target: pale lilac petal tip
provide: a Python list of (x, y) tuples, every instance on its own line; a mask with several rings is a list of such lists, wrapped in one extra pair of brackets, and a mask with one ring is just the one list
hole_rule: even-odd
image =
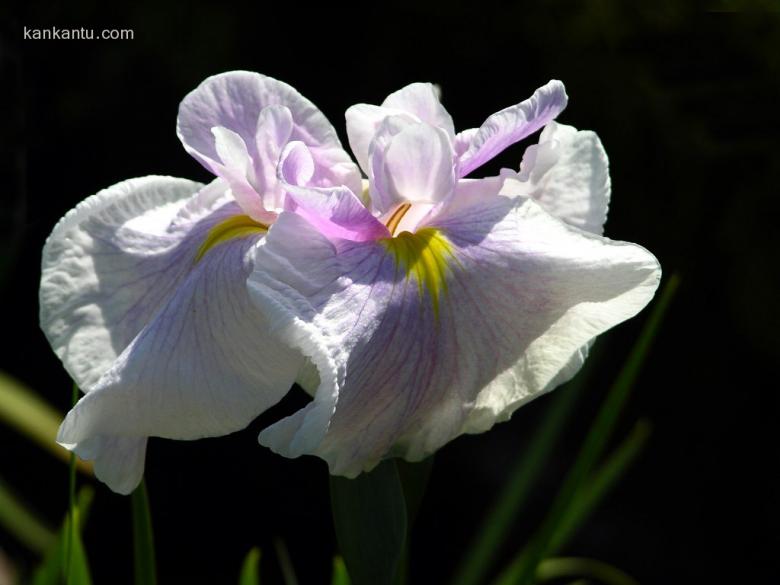
[(509, 146), (519, 141), (540, 129), (555, 118), (566, 106), (568, 99), (563, 83), (557, 80), (552, 80), (537, 90), (532, 97), (516, 105), (500, 111), (490, 116), (474, 134), (469, 131), (460, 134), (470, 139), (470, 145), (461, 152), (458, 176), (463, 177), (493, 158)]

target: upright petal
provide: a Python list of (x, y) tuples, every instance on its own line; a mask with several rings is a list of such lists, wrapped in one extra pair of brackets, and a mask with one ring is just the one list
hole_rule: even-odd
[(359, 104), (349, 107), (345, 114), (348, 139), (353, 154), (366, 175), (370, 176), (369, 157), (369, 146), (384, 120), (390, 116), (398, 116), (410, 123), (420, 122), (416, 117), (401, 110), (366, 104)]
[(538, 145), (529, 146), (523, 158), (518, 181), (508, 181), (506, 194), (530, 196), (541, 204), (548, 212), (571, 225), (601, 235), (607, 215), (611, 188), (607, 156), (597, 135), (590, 131), (578, 131), (573, 127), (552, 122), (542, 131)]
[(261, 196), (270, 189), (276, 198), (275, 171), (276, 159), (288, 140), (302, 141), (315, 151), (315, 159), (319, 164), (319, 174), (329, 180), (335, 178), (341, 182), (332, 184), (346, 184), (355, 189), (360, 181), (360, 172), (343, 149), (335, 130), (321, 112), (308, 100), (287, 84), (259, 74), (245, 71), (233, 71), (208, 78), (197, 88), (185, 97), (180, 106), (177, 124), (177, 133), (186, 150), (209, 170), (219, 175), (226, 162), (221, 159), (211, 132), (214, 127), (226, 128), (239, 136), (246, 146), (249, 157), (254, 161), (257, 184), (252, 185)]
[(273, 205), (268, 206), (260, 193), (267, 193), (262, 189), (258, 191), (254, 162), (250, 156), (243, 140), (238, 134), (224, 127), (213, 127), (212, 132), (215, 142), (215, 146), (221, 162), (214, 162), (213, 167), (218, 175), (226, 180), (235, 199), (246, 214), (258, 221), (269, 223), (274, 220), (276, 216)]
[(421, 83), (417, 82), (409, 85), (389, 95), (383, 102), (382, 107), (396, 109), (414, 115), (418, 120), (442, 129), (453, 139), (455, 135), (453, 122), (450, 115), (440, 102), (438, 89), (432, 83)]
[(253, 159), (257, 156), (256, 134), (261, 111), (268, 106), (279, 105), (289, 108), (295, 124), (292, 139), (302, 140), (308, 144), (341, 147), (337, 134), (325, 117), (312, 103), (287, 84), (267, 76), (247, 71), (232, 71), (207, 78), (181, 102), (177, 124), (177, 133), (186, 150), (213, 172), (212, 162), (219, 160), (211, 132), (212, 127), (224, 127), (238, 134), (246, 144), (250, 155)]
[[(320, 371), (321, 381), (312, 404), (261, 432), (260, 441), (286, 457), (312, 453), (326, 459), (332, 473), (352, 477), (375, 466), (382, 458), (396, 454), (417, 461), (463, 432), (476, 432), (506, 418), (521, 404), (571, 377), (581, 363), (580, 348), (604, 331), (637, 313), (652, 298), (660, 275), (657, 261), (641, 247), (592, 236), (566, 226), (528, 199), (495, 197), (416, 232), (377, 242), (332, 244), (302, 218), (285, 212), (257, 256), (258, 267), (248, 280), (252, 297), (259, 306), (275, 309), (274, 329), (311, 359)], [(309, 276), (306, 283), (288, 278), (290, 273)], [(292, 245), (293, 237), (306, 243), (301, 246)]]
[(346, 113), (347, 130), (350, 146), (359, 164), (366, 174), (369, 175), (369, 145), (386, 117), (398, 116), (411, 123), (423, 122), (442, 129), (453, 139), (455, 135), (452, 118), (439, 101), (439, 95), (436, 87), (429, 83), (413, 83), (389, 95), (380, 106), (365, 104), (358, 104), (349, 108)]
[[(461, 151), (458, 176), (463, 177), (491, 159), (508, 147), (540, 129), (551, 121), (565, 108), (568, 99), (563, 85), (560, 81), (552, 80), (537, 90), (531, 98), (492, 115), (484, 122), (477, 132), (467, 131), (461, 133), (457, 143)], [(463, 150), (464, 137), (470, 140), (469, 147)]]
[(422, 123), (404, 124), (395, 118), (389, 118), (385, 122), (372, 143), (370, 161), (372, 182), (371, 195), (375, 210), (383, 213), (400, 203), (436, 203), (445, 199), (452, 194), (456, 183), (453, 152), (450, 138), (444, 130)]

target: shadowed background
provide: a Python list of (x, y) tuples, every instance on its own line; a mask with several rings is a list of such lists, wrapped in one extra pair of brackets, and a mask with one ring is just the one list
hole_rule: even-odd
[[(703, 10), (666, 0), (630, 10), (617, 0), (600, 0), (576, 6), (558, 0), (535, 6), (489, 0), (462, 6), (435, 1), (421, 6), (365, 4), (360, 12), (336, 14), (258, 2), (242, 8), (207, 2), (174, 4), (143, 0), (123, 7), (84, 0), (63, 6), (35, 3), (2, 21), (3, 167), (6, 172), (0, 209), (0, 306), (5, 312), (0, 368), (27, 383), (63, 412), (69, 407), (70, 382), (36, 324), (40, 250), (56, 220), (83, 198), (123, 179), (162, 173), (206, 181), (211, 176), (182, 149), (174, 132), (178, 102), (208, 75), (232, 69), (255, 70), (288, 82), (321, 108), (346, 140), (342, 112), (354, 102), (379, 103), (389, 93), (414, 80), (436, 82), (458, 130), (479, 125), (489, 114), (524, 99), (552, 77), (564, 80), (571, 101), (559, 121), (598, 132), (610, 157), (613, 194), (606, 235), (642, 244), (658, 256), (666, 273), (681, 272), (683, 284), (617, 434), (622, 436), (640, 416), (654, 425), (650, 445), (614, 493), (563, 552), (614, 562), (643, 583), (763, 582), (773, 575), (779, 484), (777, 453), (776, 332), (779, 323), (776, 214), (771, 213), (780, 182), (780, 13), (757, 10)], [(193, 443), (151, 440), (146, 474), (154, 516), (160, 583), (234, 583), (242, 557), (253, 544), (262, 546), (265, 583), (280, 582), (271, 539), (284, 539), (302, 583), (325, 583), (334, 549), (325, 465), (317, 459), (285, 460), (256, 445), (258, 430), (305, 402), (297, 392), (242, 433)], [(458, 439), (437, 453), (432, 480), (412, 537), (412, 583), (445, 583), (513, 465), (522, 455), (551, 397), (544, 397), (518, 411), (512, 420), (483, 435)], [(518, 522), (503, 559), (517, 551), (540, 518), (572, 460), (598, 404), (643, 323), (642, 315), (603, 337), (591, 381), (524, 517)], [(0, 475), (43, 517), (57, 524), (67, 505), (66, 467), (6, 428), (0, 427)], [(96, 584), (131, 583), (130, 502), (100, 486), (85, 536)], [(133, 28), (133, 41), (22, 41), (22, 27)], [(1, 531), (0, 548), (21, 567), (33, 565), (35, 557)], [(527, 141), (510, 149), (482, 170), (485, 174), (518, 165)]]

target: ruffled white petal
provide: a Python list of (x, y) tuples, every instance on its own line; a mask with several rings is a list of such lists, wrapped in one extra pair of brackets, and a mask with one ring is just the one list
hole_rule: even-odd
[(532, 197), (550, 213), (569, 224), (593, 233), (602, 234), (608, 211), (611, 187), (607, 155), (597, 135), (590, 131), (578, 131), (574, 127), (551, 122), (541, 133), (539, 143), (529, 147), (524, 155), (517, 181), (508, 181), (505, 193)]
[(569, 378), (581, 362), (581, 348), (599, 334), (637, 313), (653, 296), (660, 273), (656, 259), (640, 246), (603, 239), (566, 226), (528, 199), (495, 197), (480, 206), (466, 206), (461, 214), (449, 214), (437, 227), (450, 244), (453, 258), (446, 261), (446, 292), (441, 295), (438, 318), (433, 307), (431, 291), (404, 275), (383, 242), (342, 243), (336, 246), (299, 217), (284, 213), (258, 255), (258, 267), (248, 281), (253, 299), (262, 307), (274, 307), (274, 328), (309, 357), (320, 372), (321, 383), (310, 406), (263, 431), (260, 442), (289, 457), (312, 452), (328, 461), (331, 473), (353, 477), (391, 454), (419, 460), (461, 433), (480, 431), (507, 417), (521, 404)]
[(81, 458), (94, 461), (93, 469), (97, 478), (111, 488), (114, 492), (124, 495), (128, 495), (139, 485), (144, 473), (147, 438), (108, 436), (94, 436), (78, 445), (78, 453)]
[[(185, 213), (190, 221), (199, 217), (187, 211), (186, 204), (203, 185), (188, 180), (151, 176), (122, 182), (86, 199), (61, 219), (47, 240), (42, 253), (42, 275), (39, 296), (41, 328), (68, 372), (83, 390), (88, 391), (138, 333), (185, 276), (189, 267), (181, 263), (179, 245), (188, 233), (173, 223), (178, 214)], [(211, 189), (220, 189), (218, 182)]]
[(251, 419), (280, 399), (292, 384), (303, 362), (299, 354), (281, 346), (267, 334), (265, 317), (249, 302), (245, 280), (252, 268), (252, 252), (262, 234), (240, 237), (213, 246), (200, 257), (199, 250), (213, 226), (242, 212), (220, 180), (199, 191), (196, 183), (163, 177), (150, 177), (124, 182), (87, 200), (60, 222), (45, 246), (41, 296), (41, 323), (54, 348), (81, 387), (88, 391), (62, 423), (57, 441), (85, 458), (95, 460), (96, 475), (116, 491), (127, 493), (137, 485), (142, 473), (146, 437), (192, 438), (224, 434), (243, 428)]
[[(243, 237), (213, 246), (197, 263), (189, 263), (189, 273), (168, 301), (155, 315), (92, 389), (67, 416), (60, 430), (58, 442), (75, 444), (97, 435), (146, 436), (186, 439), (223, 435), (243, 428), (260, 413), (278, 401), (291, 386), (302, 363), (300, 355), (281, 346), (267, 334), (267, 318), (250, 303), (246, 289), (246, 279), (253, 266), (252, 254), (257, 245), (257, 237)], [(233, 215), (239, 209), (233, 204), (231, 209), (222, 209), (208, 218), (212, 225)]]

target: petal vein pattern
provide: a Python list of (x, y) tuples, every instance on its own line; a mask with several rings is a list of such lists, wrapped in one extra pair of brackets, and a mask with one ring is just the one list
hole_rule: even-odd
[[(332, 473), (353, 477), (392, 454), (418, 461), (461, 433), (482, 430), (509, 416), (519, 405), (568, 378), (581, 366), (581, 348), (596, 336), (639, 311), (651, 299), (659, 277), (657, 261), (641, 247), (592, 236), (565, 226), (528, 199), (498, 197), (424, 228), (446, 251), (420, 271), (438, 275), (434, 279), (407, 269), (426, 289), (447, 290), (446, 302), (435, 305), (414, 286), (399, 283), (399, 262), (384, 242), (332, 242), (299, 216), (284, 213), (257, 254), (262, 270), (254, 270), (248, 283), (253, 300), (261, 306), (282, 306), (272, 326), (303, 351), (324, 375), (311, 405), (261, 432), (260, 441), (286, 457), (313, 453), (327, 460)], [(309, 276), (306, 283), (289, 279), (290, 272)], [(408, 243), (393, 244), (408, 254), (416, 248)], [(291, 245), (293, 233), (299, 245)]]
[(97, 476), (117, 492), (129, 494), (141, 478), (148, 435), (187, 439), (236, 431), (287, 393), (301, 365), (301, 357), (265, 335), (265, 317), (249, 302), (245, 282), (252, 268), (252, 253), (266, 229), (244, 217), (221, 179), (202, 189), (198, 183), (167, 177), (148, 177), (123, 182), (90, 198), (65, 217), (51, 235), (44, 250), (40, 295), (41, 325), (56, 353), (87, 396), (71, 411), (60, 429), (59, 441), (86, 459), (94, 459)]

